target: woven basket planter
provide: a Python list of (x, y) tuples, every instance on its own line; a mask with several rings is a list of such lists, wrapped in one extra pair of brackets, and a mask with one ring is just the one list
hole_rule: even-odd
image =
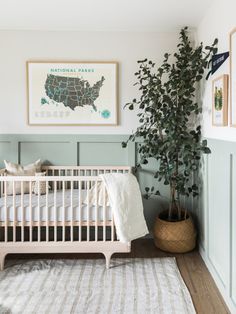
[(160, 218), (160, 216), (166, 216), (161, 213), (156, 220), (154, 227), (154, 240), (156, 247), (164, 251), (175, 253), (183, 253), (191, 251), (195, 248), (196, 244), (196, 231), (191, 216), (187, 215), (187, 219), (180, 221), (171, 222)]

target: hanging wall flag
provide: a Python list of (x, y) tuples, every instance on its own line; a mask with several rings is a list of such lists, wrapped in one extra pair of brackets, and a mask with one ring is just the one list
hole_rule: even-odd
[(217, 54), (212, 57), (212, 70), (211, 72), (213, 75), (224, 62), (229, 56), (229, 52), (224, 52), (226, 53)]
[(226, 53), (217, 54), (213, 55), (211, 62), (212, 64), (211, 70), (209, 71), (206, 77), (206, 79), (207, 81), (211, 74), (212, 76), (224, 62), (229, 56), (229, 52), (224, 52)]

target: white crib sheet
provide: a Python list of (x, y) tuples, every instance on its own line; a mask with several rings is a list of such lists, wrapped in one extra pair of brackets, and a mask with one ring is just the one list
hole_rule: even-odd
[[(89, 221), (96, 221), (96, 210), (95, 206), (89, 206), (89, 212), (87, 205), (83, 204), (83, 200), (85, 200), (86, 196), (86, 191), (81, 189), (81, 221), (87, 221), (89, 215)], [(56, 200), (56, 219), (59, 223), (63, 221), (63, 206), (62, 190), (58, 190)], [(73, 221), (80, 221), (79, 202), (79, 190), (75, 189), (73, 191)], [(71, 221), (71, 190), (65, 190), (65, 221)], [(54, 197), (54, 194), (51, 190), (48, 195), (48, 203), (49, 221), (52, 222), (55, 220)], [(32, 217), (34, 222), (39, 221), (38, 196), (32, 193)], [(39, 197), (40, 203), (40, 221), (45, 222), (47, 217), (46, 212), (46, 195), (42, 195)], [(21, 195), (15, 195), (16, 221), (21, 223), (22, 219)], [(12, 222), (14, 219), (13, 196), (7, 196), (8, 221)], [(30, 220), (29, 194), (24, 194), (24, 221), (29, 222)], [(1, 222), (5, 221), (5, 204), (4, 206), (5, 199), (3, 196), (0, 200), (0, 220)], [(103, 221), (104, 219), (103, 207), (98, 205), (97, 215), (98, 213), (98, 221)], [(111, 208), (107, 205), (105, 220), (112, 220)]]

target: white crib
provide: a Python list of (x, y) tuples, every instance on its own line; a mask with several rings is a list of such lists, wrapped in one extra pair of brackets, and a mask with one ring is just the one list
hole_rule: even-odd
[[(105, 187), (99, 175), (103, 173), (117, 172), (126, 173), (131, 171), (131, 168), (127, 166), (97, 166), (43, 166), (41, 170), (46, 172), (46, 176), (6, 176), (4, 170), (0, 170), (0, 269), (3, 270), (5, 257), (9, 253), (95, 253), (103, 253), (106, 259), (106, 267), (109, 268), (110, 260), (112, 254), (118, 252), (130, 252), (130, 243), (122, 243), (117, 239), (114, 221), (110, 206), (107, 202), (107, 197)], [(46, 193), (40, 196), (40, 188), (38, 188), (38, 196), (32, 192), (32, 187), (37, 182), (40, 187), (40, 182), (45, 182), (46, 188)], [(7, 192), (10, 183), (13, 191), (12, 196)], [(27, 183), (29, 188), (29, 193), (24, 193), (24, 188)], [(20, 189), (20, 193), (16, 194), (16, 184)], [(91, 195), (93, 192), (93, 199), (90, 205)]]

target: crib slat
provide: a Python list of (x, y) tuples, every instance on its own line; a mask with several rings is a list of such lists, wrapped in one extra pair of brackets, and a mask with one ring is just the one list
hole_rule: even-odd
[[(1, 182), (0, 185), (0, 197), (3, 197), (4, 189), (4, 182)], [(0, 178), (2, 176), (4, 176), (4, 174), (0, 174)]]
[(112, 210), (111, 212), (112, 217), (111, 226), (111, 241), (114, 242), (114, 217), (112, 213)]
[(79, 181), (79, 186), (78, 184), (79, 188), (79, 192), (78, 190), (79, 194), (79, 242), (81, 242), (82, 238), (81, 240), (82, 234), (81, 230), (82, 228), (82, 220), (81, 222), (82, 218), (82, 216), (81, 209), (82, 211), (81, 206), (81, 181)]
[(25, 182), (21, 181), (21, 217), (22, 215), (21, 224), (21, 241), (24, 242), (24, 224), (25, 220), (24, 213), (24, 183)]
[(54, 242), (57, 242), (57, 183), (58, 182), (54, 181)]
[(71, 183), (71, 226), (70, 230), (71, 229), (70, 233), (70, 237), (72, 242), (74, 241), (73, 226), (73, 222), (74, 218), (73, 217), (73, 181), (71, 181), (70, 185)]
[(40, 203), (40, 183), (41, 182), (37, 181), (38, 185), (38, 192), (37, 190), (38, 194), (38, 198), (37, 196), (38, 200), (38, 239), (37, 239), (39, 243), (41, 240), (41, 219), (40, 210), (41, 212)]
[(13, 242), (16, 242), (16, 204), (15, 199), (16, 195), (15, 186), (15, 182), (13, 182)]
[[(58, 187), (61, 191), (62, 187), (62, 183), (63, 182), (59, 181), (59, 187)], [(59, 174), (60, 172), (59, 176), (63, 176), (63, 170), (60, 170)]]
[(87, 204), (87, 241), (91, 240), (90, 239), (90, 230), (89, 221), (90, 217), (89, 213), (90, 209), (90, 204), (89, 195), (90, 197), (89, 184), (91, 182), (87, 181), (86, 183), (87, 193), (87, 201), (88, 199)]
[(98, 185), (96, 180), (95, 182), (95, 240), (97, 243), (98, 239)]
[(4, 185), (4, 191), (5, 193), (4, 198), (5, 214), (5, 242), (8, 242), (8, 215), (7, 200), (7, 192), (8, 194), (7, 187), (7, 183), (5, 180)]
[(106, 241), (106, 204), (105, 189), (105, 185), (103, 182), (102, 186), (103, 184), (103, 193), (102, 191), (103, 195), (103, 241)]
[(33, 224), (32, 205), (32, 181), (30, 181), (29, 184), (29, 202), (30, 218), (30, 241), (31, 243), (33, 239), (32, 238)]
[(63, 217), (63, 223), (62, 234), (63, 232), (62, 237), (62, 241), (65, 242), (65, 183), (67, 182), (63, 181), (62, 182), (62, 201)]
[(48, 198), (49, 183), (50, 182), (46, 181), (46, 242), (50, 241), (49, 240), (49, 213)]
[[(68, 189), (68, 183), (70, 182), (66, 181), (65, 184), (65, 188)], [(65, 173), (66, 176), (69, 176), (69, 170), (66, 170)]]

